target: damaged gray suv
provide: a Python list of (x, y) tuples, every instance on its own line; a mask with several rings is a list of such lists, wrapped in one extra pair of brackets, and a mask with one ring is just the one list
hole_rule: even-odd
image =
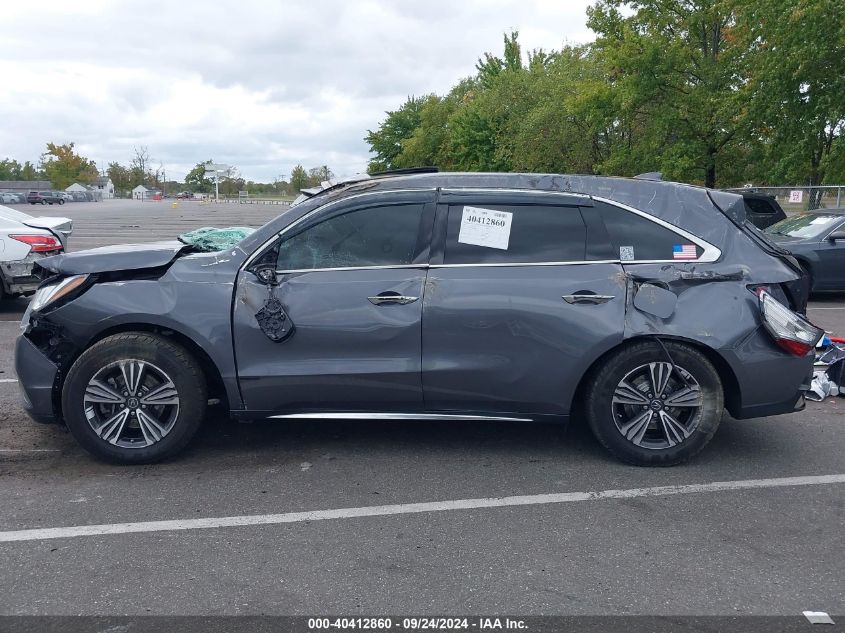
[(726, 408), (735, 419), (781, 414), (802, 408), (813, 365), (812, 351), (822, 332), (801, 316), (806, 304), (806, 284), (799, 264), (747, 222), (742, 196), (668, 182), (604, 177), (521, 174), (457, 174), (424, 172), (338, 182), (305, 194), (299, 202), (229, 250), (205, 254), (179, 242), (104, 248), (61, 255), (38, 262), (49, 273), (25, 314), (15, 360), (27, 411), (38, 421), (65, 424), (83, 447), (101, 459), (129, 463), (153, 462), (178, 453), (198, 431), (209, 401), (219, 400), (235, 418), (514, 420), (585, 418), (599, 441), (618, 458), (639, 465), (670, 465), (688, 459), (709, 443)]

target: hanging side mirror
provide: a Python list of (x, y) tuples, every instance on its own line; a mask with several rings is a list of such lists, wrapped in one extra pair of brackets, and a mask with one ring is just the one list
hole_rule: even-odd
[(275, 265), (271, 264), (262, 264), (253, 268), (252, 272), (258, 279), (262, 283), (266, 285), (273, 286), (278, 285), (279, 279), (275, 269)]

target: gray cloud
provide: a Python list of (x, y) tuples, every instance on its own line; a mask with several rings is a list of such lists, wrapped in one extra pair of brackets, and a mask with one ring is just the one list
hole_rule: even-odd
[[(397, 107), (407, 95), (446, 91), (457, 80), (474, 72), (475, 61), (485, 51), (500, 52), (503, 32), (518, 27), (525, 48), (557, 48), (565, 41), (586, 41), (591, 36), (584, 25), (587, 0), (430, 0), (421, 3), (396, 0), (288, 0), (281, 2), (250, 0), (221, 4), (195, 1), (109, 0), (41, 0), (17, 5), (4, 18), (4, 36), (0, 42), (0, 71), (5, 80), (0, 95), (0, 117), (9, 124), (0, 127), (0, 155), (35, 161), (48, 141), (75, 141), (84, 154), (101, 163), (130, 160), (133, 146), (142, 145), (173, 174), (181, 178), (194, 163), (208, 158), (236, 165), (247, 179), (270, 180), (301, 162), (307, 167), (327, 162), (340, 175), (364, 170), (368, 157), (363, 135), (382, 121), (384, 111)], [(44, 20), (49, 15), (51, 38), (31, 38), (30, 25)]]

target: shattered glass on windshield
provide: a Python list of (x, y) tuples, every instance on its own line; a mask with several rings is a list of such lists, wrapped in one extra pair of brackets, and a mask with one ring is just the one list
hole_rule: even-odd
[(178, 235), (178, 241), (192, 246), (198, 250), (204, 252), (214, 252), (228, 249), (234, 246), (256, 230), (248, 227), (228, 227), (224, 228), (204, 227)]

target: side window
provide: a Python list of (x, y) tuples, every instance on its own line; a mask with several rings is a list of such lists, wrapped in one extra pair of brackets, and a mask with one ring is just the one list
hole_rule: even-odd
[(759, 214), (773, 215), (775, 211), (773, 207), (766, 201), (752, 198), (745, 199), (746, 206), (750, 209), (751, 212)]
[(523, 263), (581, 261), (585, 259), (585, 226), (578, 207), (535, 205), (480, 205), (454, 205), (449, 207), (446, 245), (444, 259), (444, 264)]
[(423, 209), (422, 204), (407, 204), (370, 207), (349, 212), (328, 219), (283, 240), (279, 246), (277, 270), (314, 269), (348, 267), (402, 265), (413, 263)]
[(679, 234), (637, 214), (615, 206), (597, 202), (593, 210), (601, 215), (614, 248), (614, 255), (622, 261), (677, 260), (694, 260), (701, 256), (703, 249)]

